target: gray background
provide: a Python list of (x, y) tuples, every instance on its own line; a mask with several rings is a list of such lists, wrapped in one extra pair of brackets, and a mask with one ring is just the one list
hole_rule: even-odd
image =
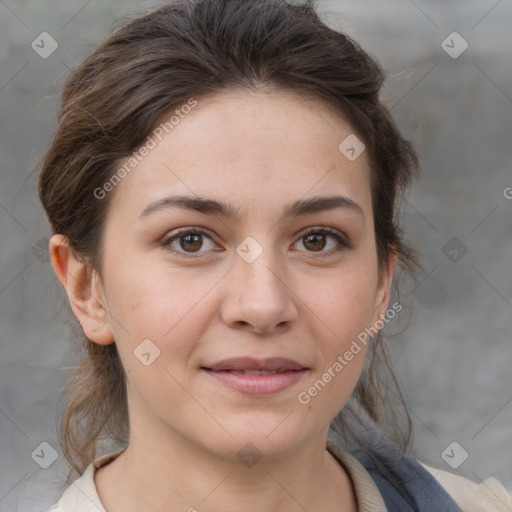
[[(425, 0), (349, 1), (319, 1), (320, 10), (330, 25), (344, 30), (378, 58), (390, 76), (384, 96), (403, 132), (417, 143), (421, 151), (423, 175), (404, 204), (403, 215), (408, 237), (422, 252), (425, 269), (418, 286), (405, 282), (406, 299), (416, 301), (407, 332), (390, 340), (391, 351), (415, 427), (414, 454), (423, 462), (452, 471), (440, 454), (454, 441), (458, 443), (449, 455), (456, 461), (466, 450), (469, 458), (453, 471), (478, 482), (494, 474), (512, 491), (512, 271), (512, 201), (504, 196), (512, 183), (510, 147), (512, 110), (512, 1), (476, 0), (462, 2)], [(62, 2), (0, 0), (0, 78), (1, 132), (0, 151), (0, 305), (1, 311), (0, 348), (0, 511), (41, 511), (58, 497), (63, 469), (62, 456), (47, 469), (40, 468), (31, 454), (44, 441), (58, 450), (56, 433), (59, 393), (80, 353), (70, 339), (60, 292), (44, 252), (37, 248), (51, 234), (36, 194), (36, 175), (26, 177), (48, 146), (55, 123), (58, 94), (67, 72), (101, 41), (117, 18), (158, 3), (85, 0)], [(30, 47), (33, 40), (45, 30), (58, 42), (58, 49), (44, 60)], [(457, 58), (450, 57), (441, 44), (455, 30), (468, 42), (468, 49)], [(458, 50), (462, 41), (448, 38), (447, 44)]]

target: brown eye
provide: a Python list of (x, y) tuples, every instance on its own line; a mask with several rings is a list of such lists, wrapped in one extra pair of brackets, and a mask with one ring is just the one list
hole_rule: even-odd
[(188, 234), (179, 237), (178, 239), (180, 242), (179, 244), (182, 249), (186, 250), (190, 249), (194, 252), (200, 249), (203, 244), (201, 239), (202, 235), (200, 234)]
[[(325, 227), (321, 228), (311, 229), (307, 233), (302, 236), (300, 240), (309, 253), (318, 253), (319, 256), (328, 256), (340, 251), (351, 248), (349, 241), (339, 232), (332, 228)], [(330, 243), (330, 240), (334, 240), (334, 244), (329, 247)]]
[(304, 245), (309, 248), (313, 251), (321, 251), (326, 245), (326, 235), (313, 234), (312, 235), (308, 235), (304, 237)]
[(161, 245), (172, 253), (176, 254), (185, 258), (189, 258), (200, 257), (203, 253), (207, 252), (208, 246), (206, 246), (205, 251), (201, 251), (204, 247), (205, 243), (205, 239), (210, 242), (213, 248), (215, 244), (207, 232), (199, 228), (186, 228), (174, 233), (174, 234), (165, 238), (161, 243)]

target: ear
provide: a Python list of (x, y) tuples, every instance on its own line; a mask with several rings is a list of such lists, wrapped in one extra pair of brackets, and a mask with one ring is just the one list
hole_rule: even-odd
[(375, 325), (375, 323), (385, 317), (386, 312), (388, 309), (391, 293), (392, 280), (397, 260), (397, 256), (394, 250), (390, 250), (388, 254), (388, 260), (387, 265), (379, 270), (379, 277), (374, 308), (374, 312), (372, 321), (372, 325)]
[(89, 339), (99, 344), (106, 345), (113, 343), (114, 339), (112, 331), (102, 283), (97, 271), (87, 266), (77, 258), (69, 246), (67, 237), (60, 235), (53, 235), (49, 242), (49, 253), (54, 270), (60, 282), (66, 291), (71, 307), (85, 334)]

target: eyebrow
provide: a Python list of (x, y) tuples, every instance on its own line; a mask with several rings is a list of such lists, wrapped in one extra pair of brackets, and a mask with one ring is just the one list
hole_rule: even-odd
[[(239, 223), (242, 218), (240, 211), (225, 203), (207, 198), (187, 196), (169, 196), (148, 205), (140, 214), (139, 218), (144, 218), (155, 212), (171, 208), (179, 208), (197, 212), (208, 215), (215, 215), (229, 219), (235, 223)], [(314, 197), (310, 199), (302, 199), (285, 206), (280, 221), (290, 217), (297, 217), (340, 208), (347, 209), (355, 212), (360, 215), (364, 223), (365, 219), (365, 215), (361, 206), (349, 198), (344, 196), (335, 195), (323, 197)]]

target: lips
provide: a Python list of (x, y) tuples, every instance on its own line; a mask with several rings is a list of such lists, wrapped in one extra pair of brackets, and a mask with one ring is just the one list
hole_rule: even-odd
[(262, 359), (261, 360), (252, 358), (241, 357), (239, 358), (233, 358), (221, 361), (212, 365), (203, 367), (205, 369), (216, 372), (227, 372), (244, 374), (249, 375), (269, 375), (291, 371), (307, 370), (305, 366), (293, 360), (281, 357)]
[(308, 368), (298, 362), (288, 359), (279, 357), (260, 360), (252, 358), (239, 357), (221, 361), (208, 367), (200, 367), (206, 374), (222, 384), (241, 393), (253, 395), (266, 395), (278, 393), (298, 383), (306, 373)]
[(295, 370), (210, 370), (213, 371), (222, 372), (234, 374), (239, 374), (255, 376), (260, 375), (271, 375), (280, 374), (291, 371), (297, 371)]

